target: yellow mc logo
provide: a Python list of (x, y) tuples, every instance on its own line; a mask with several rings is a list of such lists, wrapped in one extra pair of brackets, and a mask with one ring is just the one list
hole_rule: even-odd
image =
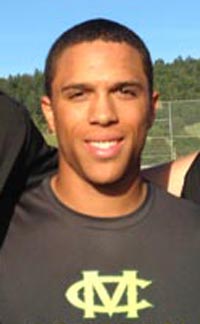
[[(149, 286), (153, 282), (137, 278), (138, 272), (136, 271), (123, 271), (121, 276), (100, 276), (98, 271), (82, 271), (83, 279), (75, 283), (67, 290), (65, 295), (67, 300), (76, 307), (84, 311), (84, 318), (95, 318), (97, 313), (106, 313), (111, 318), (114, 314), (127, 313), (127, 318), (139, 318), (138, 312), (141, 310), (152, 307), (154, 306), (145, 299), (138, 301), (138, 287), (143, 289)], [(113, 294), (109, 293), (108, 288), (109, 284), (116, 285)], [(95, 296), (97, 294), (101, 303), (95, 304)], [(126, 303), (122, 302), (122, 298), (125, 293), (126, 297)]]

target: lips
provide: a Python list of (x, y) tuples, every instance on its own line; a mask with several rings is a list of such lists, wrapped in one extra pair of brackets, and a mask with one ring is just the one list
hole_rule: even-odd
[(117, 141), (113, 141), (115, 140), (111, 141), (96, 141), (90, 142), (90, 145), (94, 147), (99, 149), (106, 150), (116, 145), (117, 145)]
[(101, 140), (87, 140), (86, 142), (86, 146), (89, 152), (94, 156), (98, 158), (102, 158), (107, 159), (115, 157), (120, 151), (122, 146), (123, 140), (122, 138), (116, 138), (118, 139), (114, 139), (108, 140), (109, 139)]

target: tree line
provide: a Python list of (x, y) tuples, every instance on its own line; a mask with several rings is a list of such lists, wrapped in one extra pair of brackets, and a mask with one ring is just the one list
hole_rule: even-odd
[[(200, 99), (200, 59), (195, 59), (188, 56), (185, 60), (180, 56), (170, 63), (166, 63), (163, 59), (157, 59), (154, 63), (154, 88), (159, 91), (161, 100), (165, 101), (169, 101), (183, 99), (187, 100), (190, 99)], [(40, 128), (44, 128), (44, 122), (40, 108), (40, 98), (43, 93), (43, 72), (37, 69), (33, 74), (11, 75), (6, 78), (0, 78), (0, 88), (7, 93), (24, 104), (29, 110), (36, 123)]]

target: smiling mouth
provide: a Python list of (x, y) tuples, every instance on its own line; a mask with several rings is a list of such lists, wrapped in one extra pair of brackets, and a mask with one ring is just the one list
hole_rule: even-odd
[(115, 146), (120, 142), (116, 140), (111, 140), (113, 141), (91, 141), (90, 144), (92, 147), (99, 149), (105, 150)]
[(121, 138), (117, 139), (105, 140), (91, 140), (87, 141), (87, 148), (92, 155), (97, 157), (100, 158), (107, 159), (112, 158), (118, 155), (120, 151), (123, 144), (123, 139)]

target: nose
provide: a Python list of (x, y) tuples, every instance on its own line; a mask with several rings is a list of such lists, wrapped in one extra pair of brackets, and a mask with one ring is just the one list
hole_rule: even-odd
[(89, 115), (89, 120), (90, 124), (98, 124), (102, 126), (107, 126), (114, 123), (117, 123), (118, 119), (117, 108), (116, 110), (115, 104), (112, 98), (107, 94), (108, 95), (102, 94), (104, 95), (97, 95), (91, 104)]

